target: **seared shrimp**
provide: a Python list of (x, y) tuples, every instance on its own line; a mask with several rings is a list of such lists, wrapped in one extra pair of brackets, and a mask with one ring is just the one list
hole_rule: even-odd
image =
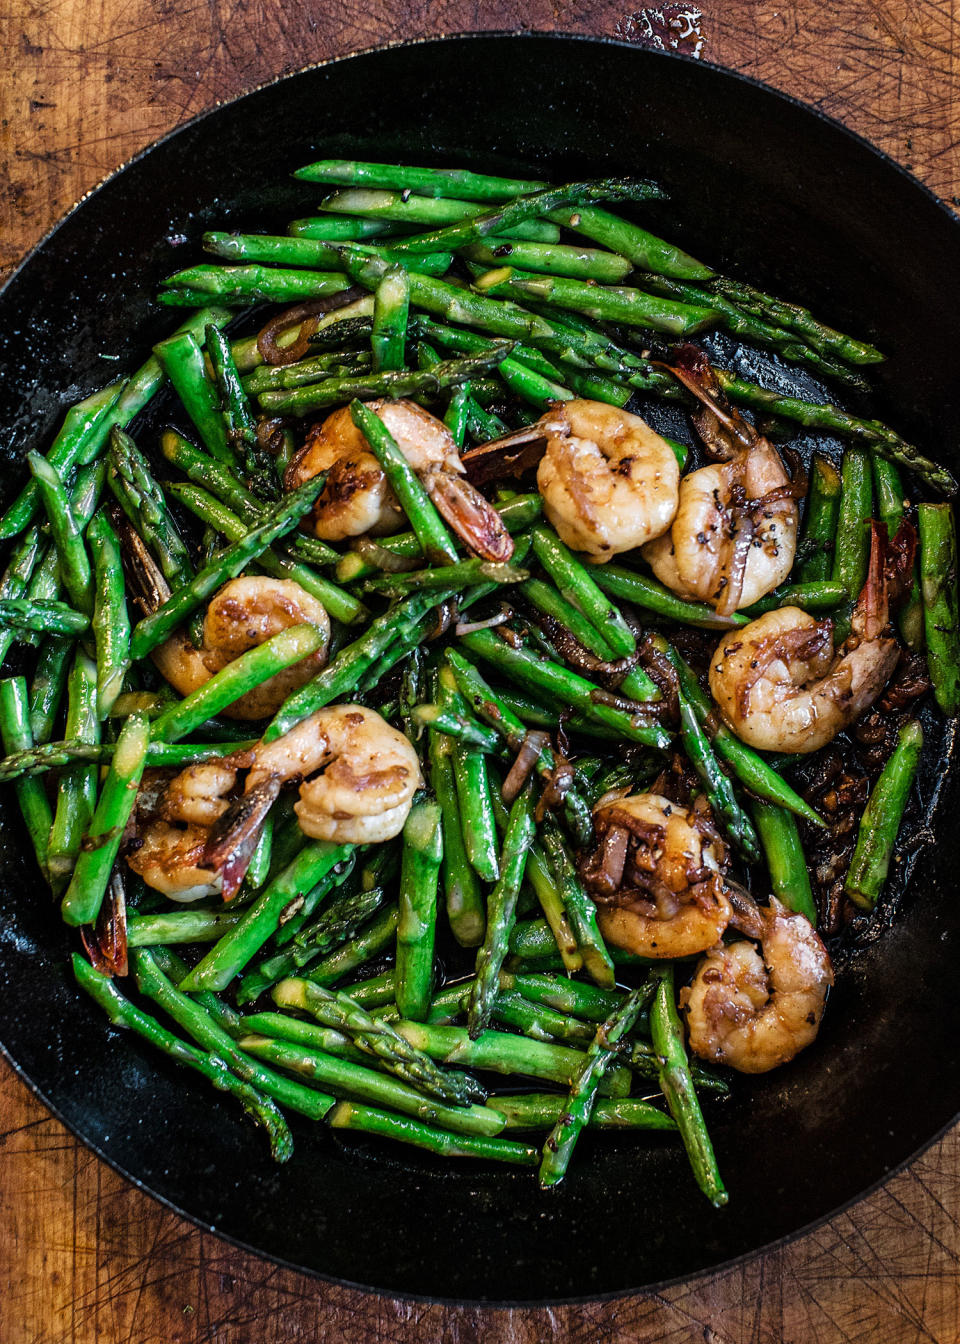
[(693, 371), (678, 367), (672, 371), (705, 405), (693, 418), (710, 451), (720, 461), (687, 474), (680, 482), (678, 509), (669, 531), (644, 547), (643, 554), (660, 581), (680, 595), (708, 602), (723, 616), (753, 603), (787, 579), (794, 561), (798, 526), (797, 494), (803, 492), (799, 482), (791, 482), (775, 448), (735, 411), (724, 406), (710, 368), (700, 361)]
[[(379, 535), (397, 531), (405, 525), (405, 515), (378, 461), (347, 408), (341, 408), (309, 431), (305, 445), (288, 467), (283, 483), (291, 491), (322, 471), (327, 471), (327, 482), (316, 501), (307, 524), (319, 539), (334, 541), (364, 535)], [(506, 562), (513, 553), (513, 543), (497, 512), (467, 480), (452, 436), (444, 423), (412, 401), (377, 400), (368, 407), (381, 418), (442, 516), (473, 551), (489, 561)]]
[(743, 940), (709, 951), (698, 966), (691, 985), (680, 992), (680, 1006), (685, 1010), (690, 1047), (698, 1057), (748, 1073), (763, 1073), (789, 1061), (816, 1038), (828, 990), (834, 981), (831, 960), (820, 938), (804, 916), (790, 913), (773, 897), (768, 908), (762, 912), (761, 957), (752, 942)]
[(604, 937), (612, 944), (647, 958), (674, 958), (695, 954), (717, 943), (732, 918), (733, 909), (720, 876), (726, 849), (704, 810), (677, 805), (658, 794), (648, 793), (600, 802), (593, 815), (600, 846), (581, 871), (597, 904), (598, 922)]
[(887, 625), (887, 607), (881, 565), (881, 549), (875, 529), (868, 580), (851, 617), (851, 635), (838, 650), (834, 649), (832, 620), (818, 620), (796, 607), (780, 608), (723, 637), (710, 663), (709, 687), (724, 719), (744, 743), (763, 750), (808, 753), (821, 749), (875, 701), (897, 664), (900, 649), (895, 638), (882, 634)]
[(546, 451), (538, 466), (537, 480), (547, 517), (566, 544), (600, 562), (657, 538), (672, 524), (678, 505), (679, 468), (672, 449), (641, 418), (610, 405), (585, 399), (558, 403), (538, 423), (546, 438)]
[[(408, 739), (374, 711), (359, 705), (336, 705), (319, 710), (279, 740), (222, 759), (188, 767), (159, 790), (154, 781), (128, 853), (128, 864), (151, 886), (176, 900), (189, 901), (220, 891), (229, 900), (240, 886), (265, 818), (284, 784), (299, 784), (299, 801), (294, 805), (301, 830), (310, 837), (341, 843), (380, 843), (397, 835), (403, 828), (417, 788), (422, 784), (418, 758)], [(247, 769), (242, 795), (235, 797), (239, 772)]]
[(415, 792), (422, 784), (418, 758), (408, 739), (374, 711), (357, 704), (324, 707), (275, 742), (254, 749), (254, 762), (247, 779), (247, 791), (269, 779), (303, 779), (295, 809), (301, 829), (309, 836), (339, 843), (377, 844), (398, 835), (404, 826)]
[(211, 828), (229, 809), (228, 795), (236, 784), (239, 758), (225, 758), (187, 767), (172, 779), (164, 771), (148, 772), (138, 795), (134, 834), (127, 853), (128, 865), (151, 887), (162, 892), (174, 901), (188, 902), (223, 892), (222, 872), (212, 870), (206, 860), (206, 850)]
[(329, 616), (320, 602), (293, 581), (246, 575), (228, 582), (212, 599), (205, 614), (202, 647), (196, 650), (183, 633), (177, 633), (154, 652), (153, 659), (160, 672), (181, 695), (192, 693), (244, 652), (289, 627), (306, 622), (320, 628), (326, 637), (322, 649), (284, 670), (246, 694), (222, 711), (225, 716), (238, 719), (260, 719), (274, 714), (287, 696), (313, 678), (326, 662), (330, 628)]

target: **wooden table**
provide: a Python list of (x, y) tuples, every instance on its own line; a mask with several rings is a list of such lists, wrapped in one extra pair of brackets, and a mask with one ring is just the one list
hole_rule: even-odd
[[(389, 1299), (328, 1286), (242, 1253), (175, 1216), (116, 1176), (48, 1115), (5, 1064), (0, 1064), (0, 1340), (5, 1344), (285, 1344), (297, 1341), (531, 1344), (546, 1339), (724, 1344), (823, 1344), (842, 1341), (955, 1343), (960, 1337), (960, 1127), (863, 1202), (797, 1242), (715, 1276), (610, 1303), (527, 1311), (461, 1309)], [(7, 76), (0, 87), (1, 269), (11, 267), (63, 212), (116, 166), (169, 129), (214, 104), (318, 59), (406, 37), (481, 29), (549, 29), (644, 38), (650, 12), (630, 12), (627, 0), (485, 0), (400, 0), (334, 5), (241, 0), (93, 0), (70, 4), (21, 2), (4, 20)], [(701, 0), (702, 58), (754, 75), (836, 116), (908, 166), (936, 192), (960, 206), (960, 5), (947, 0), (827, 0), (815, 6), (795, 0)]]

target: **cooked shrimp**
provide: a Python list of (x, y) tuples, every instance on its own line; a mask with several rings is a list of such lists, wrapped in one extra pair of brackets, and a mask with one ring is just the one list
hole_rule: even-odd
[(139, 875), (148, 886), (179, 902), (191, 902), (222, 892), (222, 874), (211, 870), (204, 859), (209, 832), (208, 827), (191, 824), (178, 826), (156, 817), (144, 829), (139, 838), (139, 847), (127, 854), (129, 867)]
[(538, 466), (537, 480), (547, 517), (566, 544), (600, 562), (659, 537), (671, 525), (678, 507), (679, 468), (672, 449), (639, 417), (602, 402), (574, 400), (555, 405), (538, 423), (546, 437), (546, 451)]
[(803, 491), (799, 481), (792, 483), (774, 447), (735, 411), (723, 406), (711, 371), (698, 364), (694, 372), (679, 368), (672, 370), (706, 405), (693, 417), (709, 449), (719, 461), (687, 474), (680, 482), (678, 508), (669, 531), (644, 547), (643, 555), (660, 581), (679, 595), (708, 602), (722, 615), (728, 615), (759, 600), (787, 578), (794, 562), (798, 524), (797, 495)]
[(658, 794), (649, 793), (601, 801), (593, 814), (600, 847), (582, 868), (584, 880), (598, 904), (598, 925), (610, 943), (647, 958), (672, 958), (692, 955), (716, 944), (732, 918), (733, 909), (720, 875), (726, 849), (702, 808), (681, 806)]
[[(308, 432), (306, 443), (288, 467), (283, 483), (290, 491), (322, 471), (327, 471), (327, 482), (315, 503), (308, 522), (317, 537), (330, 542), (365, 535), (379, 535), (397, 531), (405, 525), (404, 513), (380, 465), (347, 408), (341, 408)], [(452, 436), (442, 421), (408, 400), (380, 400), (369, 403), (369, 409), (380, 417), (442, 516), (473, 551), (491, 561), (506, 562), (513, 553), (513, 543), (497, 512), (467, 480)]]
[(222, 873), (212, 870), (206, 859), (206, 849), (212, 825), (229, 809), (228, 795), (237, 781), (238, 766), (233, 757), (189, 766), (171, 779), (166, 771), (150, 771), (145, 778), (138, 796), (133, 840), (129, 845), (127, 855), (129, 866), (151, 887), (180, 902), (194, 901), (223, 890)]
[[(188, 767), (162, 786), (153, 776), (148, 780), (127, 861), (146, 883), (176, 900), (189, 901), (219, 891), (229, 900), (240, 886), (266, 816), (284, 784), (299, 784), (299, 799), (294, 808), (304, 835), (337, 843), (380, 843), (397, 835), (403, 828), (415, 793), (422, 783), (418, 758), (408, 739), (372, 710), (359, 705), (339, 705), (322, 708), (277, 741), (220, 759)], [(247, 771), (242, 794), (233, 798), (241, 769)]]
[(379, 843), (394, 837), (402, 830), (416, 791), (422, 784), (418, 758), (409, 740), (374, 711), (357, 704), (329, 706), (318, 711), (277, 741), (254, 749), (254, 763), (247, 779), (247, 790), (268, 779), (303, 779), (295, 809), (301, 829), (309, 836), (339, 843)]
[(725, 720), (745, 744), (764, 750), (811, 753), (826, 745), (875, 701), (895, 668), (900, 653), (896, 639), (882, 633), (887, 623), (887, 609), (876, 530), (867, 582), (851, 618), (851, 635), (838, 651), (834, 649), (832, 620), (818, 620), (796, 607), (779, 608), (723, 637), (710, 663), (709, 688)]
[(760, 913), (763, 921), (761, 937), (762, 957), (751, 942), (744, 940), (708, 951), (698, 966), (691, 985), (680, 992), (680, 1006), (685, 1010), (690, 1047), (699, 1057), (749, 1073), (762, 1073), (787, 1062), (816, 1039), (828, 990), (833, 982), (832, 964), (822, 941), (804, 916), (790, 913), (773, 897), (768, 908)]
[(202, 647), (196, 650), (184, 634), (178, 632), (155, 651), (152, 657), (161, 674), (184, 696), (199, 688), (241, 654), (290, 626), (306, 623), (322, 628), (326, 639), (321, 649), (281, 672), (244, 695), (222, 711), (227, 718), (258, 719), (273, 715), (287, 696), (313, 678), (326, 662), (330, 628), (329, 616), (321, 603), (294, 581), (246, 575), (228, 582), (214, 597), (206, 610)]

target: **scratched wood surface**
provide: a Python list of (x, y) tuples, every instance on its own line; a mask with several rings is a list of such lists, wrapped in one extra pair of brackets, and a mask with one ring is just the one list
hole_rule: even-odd
[[(954, 1131), (876, 1193), (806, 1237), (725, 1273), (611, 1303), (543, 1310), (497, 1311), (410, 1303), (325, 1285), (234, 1250), (138, 1193), (79, 1145), (0, 1061), (0, 1341), (4, 1344), (280, 1344), (304, 1341), (530, 1344), (547, 1339), (726, 1344), (832, 1344), (836, 1341), (955, 1344), (960, 1338), (960, 1128)], [(642, 41), (651, 23), (629, 0), (485, 0), (345, 0), (337, 6), (263, 0), (8, 0), (0, 15), (5, 71), (0, 86), (0, 271), (10, 268), (70, 205), (127, 158), (175, 125), (216, 103), (310, 62), (385, 41), (446, 32), (517, 27), (611, 34)], [(836, 116), (886, 150), (954, 205), (960, 204), (960, 0), (829, 0), (816, 6), (792, 0), (703, 0), (701, 57), (754, 75)]]

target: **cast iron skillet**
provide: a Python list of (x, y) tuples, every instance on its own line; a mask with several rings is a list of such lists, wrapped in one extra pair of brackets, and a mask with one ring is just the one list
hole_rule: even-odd
[[(783, 96), (720, 69), (606, 42), (550, 37), (479, 36), (378, 51), (303, 72), (210, 113), (154, 147), (95, 192), (43, 243), (0, 296), (0, 409), (8, 493), (22, 478), (14, 463), (32, 445), (46, 443), (65, 405), (135, 364), (174, 323), (150, 302), (157, 281), (198, 253), (176, 241), (225, 224), (268, 229), (309, 210), (318, 193), (289, 181), (288, 170), (319, 155), (485, 166), (489, 170), (566, 179), (609, 172), (649, 174), (667, 184), (672, 200), (646, 216), (695, 254), (808, 304), (840, 326), (875, 340), (893, 356), (878, 372), (876, 407), (921, 446), (957, 466), (960, 228), (923, 188), (861, 140)], [(112, 1166), (196, 1221), (275, 1259), (356, 1285), (452, 1299), (554, 1300), (625, 1291), (711, 1268), (800, 1230), (856, 1197), (938, 1135), (960, 1109), (960, 1076), (951, 1062), (960, 1030), (960, 997), (953, 991), (960, 909), (953, 895), (959, 847), (949, 820), (920, 857), (899, 920), (883, 940), (859, 953), (833, 995), (818, 1043), (788, 1068), (752, 1082), (710, 1121), (731, 1204), (717, 1213), (698, 1195), (678, 1143), (584, 1139), (562, 1188), (542, 1196), (531, 1172), (439, 1162), (375, 1142), (341, 1142), (323, 1129), (295, 1123), (296, 1155), (283, 1169), (270, 1163), (262, 1137), (202, 1083), (108, 1026), (67, 975), (68, 940), (37, 879), (12, 799), (3, 796), (0, 856), (0, 1032), (8, 1056), (45, 1102)], [(947, 781), (940, 816), (956, 816), (956, 778)], [(947, 760), (945, 745), (923, 785), (928, 795)]]

